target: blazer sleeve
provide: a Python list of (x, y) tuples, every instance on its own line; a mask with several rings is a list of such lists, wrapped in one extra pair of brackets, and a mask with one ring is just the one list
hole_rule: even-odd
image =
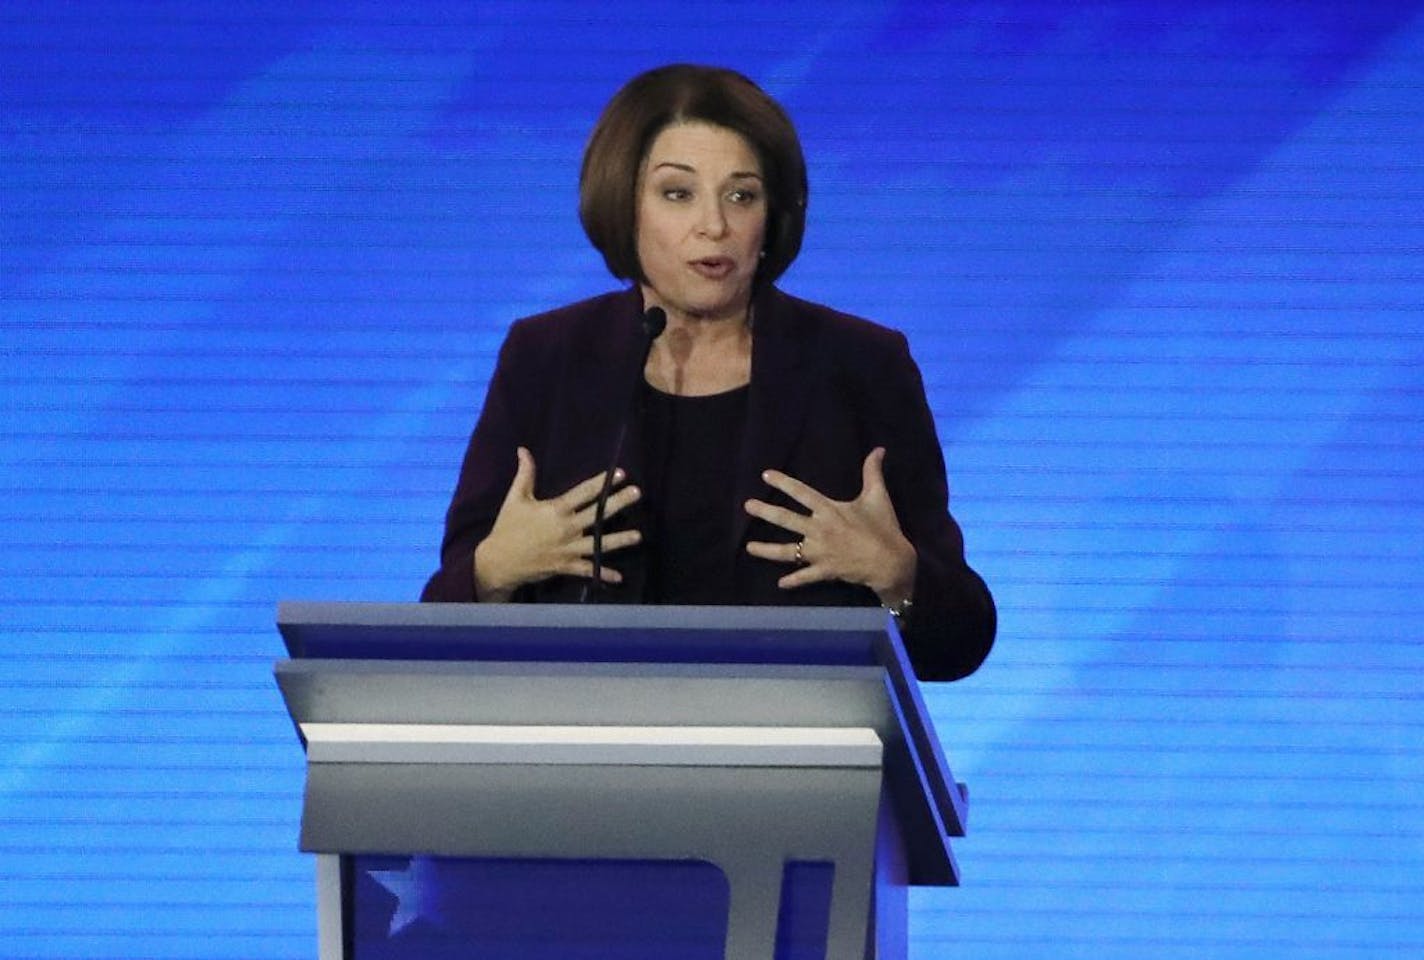
[(532, 392), (518, 389), (522, 374), (519, 328), (517, 323), (503, 343), (487, 395), (469, 442), (446, 518), (439, 566), (421, 592), (423, 602), (476, 602), (474, 549), (490, 532), (517, 468), (516, 450), (527, 434), (528, 411), (521, 409), (521, 401)]
[(921, 375), (902, 334), (894, 333), (894, 349), (887, 352), (873, 391), (874, 422), (872, 435), (886, 438), (885, 480), (903, 531), (918, 552), (917, 571), (912, 605), (901, 624), (902, 636), (917, 675), (924, 680), (953, 680), (969, 675), (981, 665), (993, 645), (997, 623), (996, 608), (986, 583), (966, 562), (962, 532), (950, 513), (946, 468)]

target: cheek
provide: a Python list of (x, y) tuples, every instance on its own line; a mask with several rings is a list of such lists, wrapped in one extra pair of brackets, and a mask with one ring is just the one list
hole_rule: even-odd
[(744, 233), (750, 237), (754, 236), (759, 239), (765, 235), (767, 224), (767, 216), (764, 209), (750, 211), (744, 211), (744, 215), (741, 220), (741, 226)]
[(641, 260), (645, 263), (651, 261), (655, 262), (660, 259), (665, 248), (656, 231), (644, 230), (639, 233), (637, 241), (637, 249)]
[(764, 217), (759, 217), (749, 221), (745, 226), (744, 233), (746, 240), (746, 247), (749, 251), (758, 252), (764, 248), (766, 240), (766, 222)]
[(654, 228), (639, 233), (636, 243), (636, 248), (640, 267), (649, 278), (658, 277), (666, 278), (670, 263), (674, 258), (671, 246), (667, 239)]
[(667, 217), (640, 216), (636, 224), (639, 246), (645, 246), (652, 251), (664, 246), (672, 235), (672, 229)]

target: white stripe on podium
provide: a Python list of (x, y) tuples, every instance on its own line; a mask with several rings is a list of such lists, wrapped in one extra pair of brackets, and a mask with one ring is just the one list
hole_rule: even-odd
[(882, 744), (876, 732), (868, 728), (677, 726), (603, 726), (302, 723), (309, 763), (596, 764), (710, 766), (877, 767), (882, 761)]

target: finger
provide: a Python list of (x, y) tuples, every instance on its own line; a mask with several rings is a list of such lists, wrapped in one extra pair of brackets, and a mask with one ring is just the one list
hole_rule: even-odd
[[(560, 507), (570, 512), (595, 502), (603, 487), (606, 473), (599, 473), (577, 484), (557, 498)], [(615, 486), (625, 479), (626, 475), (622, 468), (616, 468), (613, 474), (612, 484)]]
[(784, 529), (804, 535), (809, 526), (810, 517), (787, 508), (773, 505), (753, 498), (745, 503), (746, 512), (754, 517), (764, 520)]
[(620, 512), (639, 500), (641, 496), (641, 489), (635, 485), (629, 485), (615, 491), (609, 498), (605, 510), (605, 516), (612, 516)]
[[(630, 485), (615, 491), (609, 498), (605, 506), (605, 517), (611, 517), (625, 509), (641, 497), (641, 489), (634, 485)], [(592, 526), (596, 518), (596, 503), (585, 506), (574, 517), (574, 522), (578, 530), (586, 530)]]
[[(593, 579), (593, 567), (591, 561), (582, 560), (571, 564), (560, 572), (585, 579)], [(621, 583), (623, 579), (620, 572), (605, 565), (600, 568), (600, 582), (614, 584)]]
[(883, 463), (886, 452), (884, 447), (876, 447), (866, 457), (862, 467), (862, 494), (872, 491), (883, 490), (885, 486), (883, 470)]
[(813, 583), (832, 579), (828, 573), (816, 565), (802, 567), (780, 578), (777, 582), (778, 587), (782, 589), (792, 589)]
[[(641, 542), (642, 538), (641, 532), (637, 530), (625, 530), (606, 534), (602, 537), (602, 549), (605, 554), (633, 546)], [(577, 548), (581, 556), (588, 557), (593, 553), (593, 540), (592, 535), (581, 539), (577, 544)]]
[(757, 541), (749, 541), (746, 546), (746, 550), (751, 555), (763, 559), (785, 563), (800, 563), (796, 558), (798, 543), (777, 543)]
[(794, 477), (776, 470), (767, 470), (762, 473), (763, 481), (813, 511), (827, 502), (827, 498), (814, 488)]
[(526, 448), (522, 446), (516, 448), (516, 471), (509, 488), (506, 499), (510, 497), (532, 498), (535, 484), (535, 464), (531, 452)]

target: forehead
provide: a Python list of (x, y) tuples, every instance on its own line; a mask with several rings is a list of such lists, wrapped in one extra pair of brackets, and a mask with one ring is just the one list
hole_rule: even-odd
[(748, 173), (761, 174), (761, 165), (755, 150), (745, 138), (731, 129), (699, 121), (672, 124), (659, 132), (650, 144), (644, 162), (645, 169), (654, 169), (660, 164), (670, 164), (708, 173)]

